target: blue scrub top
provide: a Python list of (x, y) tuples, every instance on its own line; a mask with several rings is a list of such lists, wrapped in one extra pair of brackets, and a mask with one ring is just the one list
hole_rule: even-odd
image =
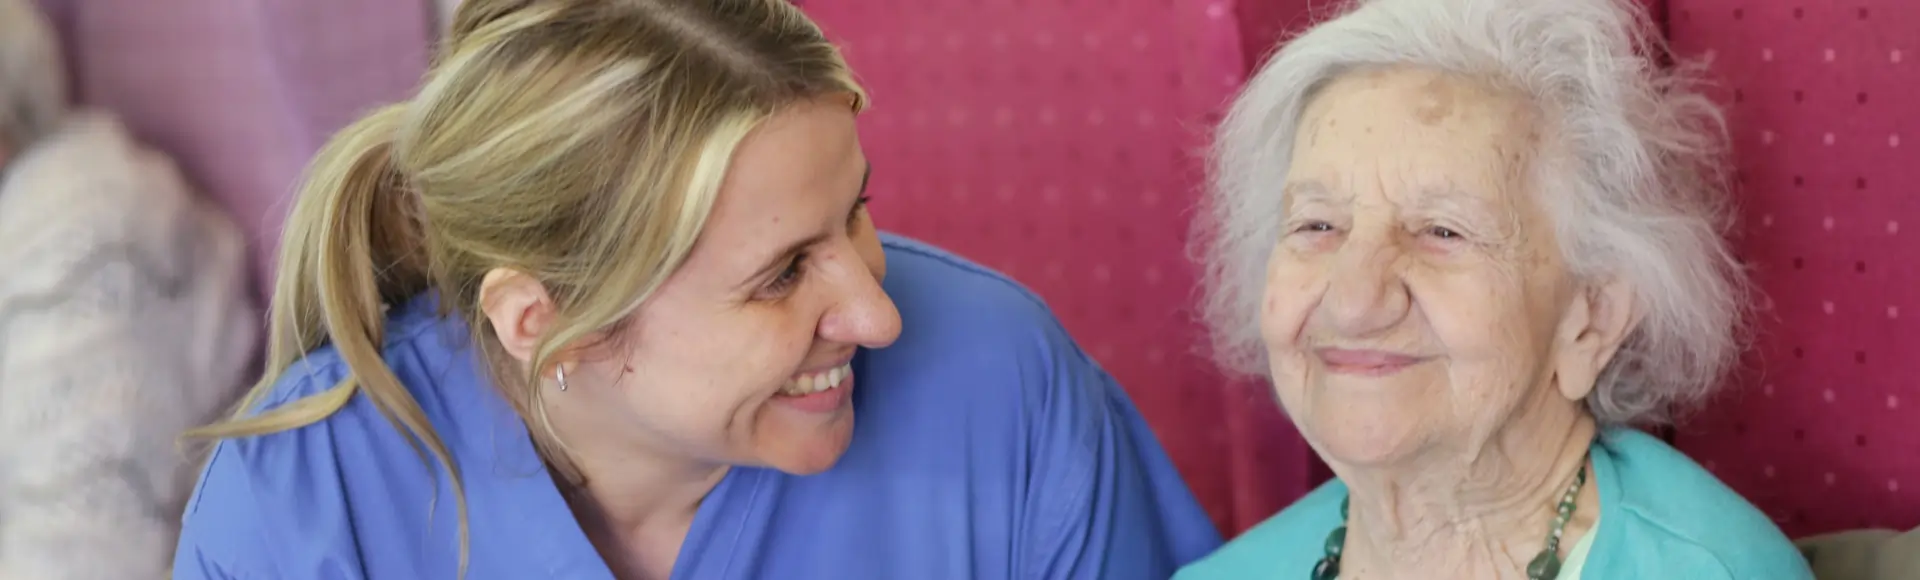
[[(1005, 277), (921, 243), (885, 235), (889, 274), (883, 284), (903, 317), (903, 333), (891, 348), (861, 352), (852, 363), (862, 382), (852, 395), (859, 415), (850, 449), (830, 471), (805, 478), (759, 468), (733, 468), (703, 502), (680, 551), (672, 579), (1040, 579), (1165, 580), (1179, 567), (1216, 549), (1222, 540), (1121, 388), (1079, 349), (1039, 298)], [(335, 415), (308, 428), (219, 443), (185, 512), (173, 579), (455, 579), (459, 548), (456, 510), (450, 482), (361, 394)], [(531, 444), (527, 429), (486, 378), (461, 322), (435, 317), (433, 299), (424, 296), (390, 313), (385, 359), (423, 408), (461, 470), (471, 518), (469, 579), (612, 579), (611, 573), (582, 531)], [(338, 353), (323, 346), (284, 374), (266, 408), (323, 391), (347, 374)]]

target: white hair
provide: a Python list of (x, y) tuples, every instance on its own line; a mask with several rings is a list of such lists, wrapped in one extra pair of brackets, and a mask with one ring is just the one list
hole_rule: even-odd
[(1408, 66), (1457, 74), (1521, 93), (1539, 110), (1546, 149), (1534, 164), (1532, 184), (1547, 206), (1571, 274), (1583, 285), (1616, 278), (1632, 285), (1644, 315), (1599, 378), (1586, 405), (1605, 424), (1670, 422), (1677, 411), (1701, 401), (1718, 386), (1743, 346), (1747, 278), (1722, 236), (1731, 224), (1725, 177), (1726, 130), (1719, 109), (1692, 87), (1693, 64), (1663, 68), (1654, 59), (1667, 54), (1665, 45), (1650, 35), (1640, 7), (1630, 0), (1361, 0), (1285, 44), (1256, 74), (1232, 105), (1214, 140), (1210, 183), (1193, 242), (1205, 270), (1203, 315), (1211, 330), (1215, 357), (1229, 372), (1266, 376), (1268, 363), (1258, 324), (1267, 261), (1280, 234), (1283, 186), (1305, 104), (1331, 79), (1361, 68)]
[(17, 151), (53, 131), (67, 110), (66, 77), (58, 43), (51, 25), (31, 0), (0, 0), (0, 144)]

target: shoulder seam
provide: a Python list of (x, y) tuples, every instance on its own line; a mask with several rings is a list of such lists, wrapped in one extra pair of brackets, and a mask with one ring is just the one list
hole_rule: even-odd
[[(329, 360), (316, 362), (312, 357), (313, 351), (331, 347), (331, 340), (303, 354), (275, 379), (277, 385), (293, 376), (302, 385), (276, 389), (271, 394), (260, 402), (258, 408), (248, 411), (255, 413), (314, 396), (334, 386), (351, 374), (351, 369), (347, 368), (345, 360), (337, 355), (331, 356)], [(436, 321), (415, 325), (387, 338), (381, 346), (382, 362), (386, 361), (387, 352), (397, 346), (412, 342), (433, 328)], [(329, 371), (339, 374), (340, 378), (328, 378)], [(364, 396), (356, 392), (355, 397)], [(315, 386), (316, 381), (323, 383)]]
[(1090, 353), (1086, 351), (1059, 317), (1039, 294), (1011, 277), (942, 250), (923, 242), (888, 232), (882, 238), (883, 247), (936, 261), (972, 275), (987, 279), (1008, 287), (1043, 314), (1048, 327), (1068, 343), (1072, 356), (1085, 363), (1096, 372), (1112, 377), (1111, 373)]
[(890, 249), (937, 261), (976, 276), (990, 280), (1006, 286), (1045, 314), (1046, 324), (1070, 343), (1072, 355), (1102, 374), (1111, 375), (1091, 354), (1085, 351), (1059, 317), (1036, 292), (1006, 275), (948, 253), (929, 247), (924, 243), (890, 233), (891, 237), (883, 238), (883, 245)]
[(1035, 292), (1006, 275), (942, 252), (932, 251), (904, 238), (884, 239), (883, 244), (886, 248), (938, 261), (944, 264), (963, 270), (968, 273), (998, 282), (1011, 288), (1034, 305), (1043, 308), (1047, 308), (1045, 301)]

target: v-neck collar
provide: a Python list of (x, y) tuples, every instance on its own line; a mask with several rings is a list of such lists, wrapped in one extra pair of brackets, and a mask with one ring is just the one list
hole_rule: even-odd
[[(472, 535), (471, 570), (507, 578), (559, 578), (587, 580), (616, 580), (613, 572), (586, 535), (534, 447), (528, 428), (497, 395), (475, 409), (497, 419), (490, 422), (499, 443), (469, 454), (490, 453), (492, 457), (462, 462), (483, 468), (463, 473), (470, 503), (473, 514), (490, 513), (495, 517), (472, 516), (475, 531)], [(730, 469), (702, 501), (677, 556), (671, 580), (691, 579), (689, 570), (700, 568), (700, 554), (731, 553), (747, 519), (762, 499), (763, 470), (737, 467)]]

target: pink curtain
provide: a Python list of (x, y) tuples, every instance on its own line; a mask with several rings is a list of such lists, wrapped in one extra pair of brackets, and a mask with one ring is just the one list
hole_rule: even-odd
[(1769, 513), (1790, 535), (1872, 526), (1911, 528), (1920, 524), (1920, 388), (1914, 381), (1920, 373), (1920, 269), (1911, 257), (1920, 244), (1920, 169), (1912, 148), (1920, 145), (1920, 111), (1910, 96), (1920, 85), (1920, 3), (1901, 1), (1799, 2), (1756, 0), (1668, 0), (1670, 38), (1684, 56), (1712, 58), (1716, 97), (1728, 112), (1737, 160), (1742, 223), (1734, 238), (1761, 287), (1760, 334), (1731, 393), (1714, 402), (1703, 417), (1676, 432), (1679, 446)]

